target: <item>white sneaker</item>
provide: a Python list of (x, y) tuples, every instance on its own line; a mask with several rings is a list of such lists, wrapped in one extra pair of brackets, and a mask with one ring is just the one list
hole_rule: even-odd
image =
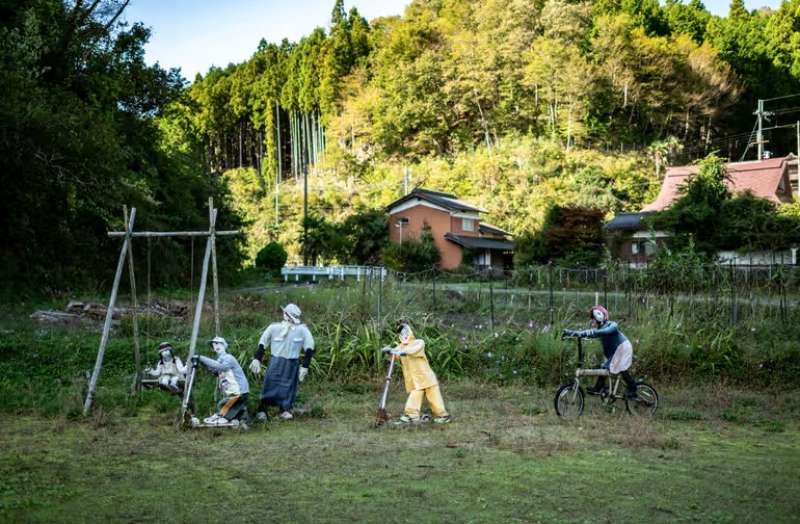
[(450, 415), (444, 415), (446, 416), (436, 417), (432, 421), (436, 424), (445, 424), (450, 423), (452, 419)]
[(213, 415), (204, 419), (203, 422), (205, 424), (216, 425), (217, 421), (220, 417), (216, 414)]
[(283, 411), (279, 416), (282, 420), (289, 420), (293, 419), (293, 416), (291, 412), (287, 411)]
[(191, 425), (192, 427), (196, 427), (200, 425), (200, 421), (198, 417), (192, 416), (191, 419)]
[(264, 422), (268, 421), (268, 417), (266, 413), (266, 412), (261, 411), (256, 414), (255, 419), (260, 422)]
[(413, 418), (406, 415), (402, 415), (401, 417), (394, 422), (397, 425), (407, 425), (416, 424), (420, 422), (420, 418)]

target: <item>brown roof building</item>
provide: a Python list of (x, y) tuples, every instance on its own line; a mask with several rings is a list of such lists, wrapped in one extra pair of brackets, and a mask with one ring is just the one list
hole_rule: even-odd
[(455, 269), (469, 258), (473, 265), (482, 268), (503, 268), (510, 267), (512, 263), (514, 242), (510, 240), (510, 234), (500, 228), (483, 222), (480, 215), (486, 211), (478, 207), (460, 200), (453, 194), (433, 191), (421, 188), (417, 188), (386, 207), (389, 217), (389, 236), (391, 241), (399, 243), (408, 238), (418, 238), (426, 225), (430, 227), (433, 238), (441, 256), (440, 266), (444, 269)]
[[(751, 192), (756, 196), (767, 199), (777, 204), (792, 202), (792, 190), (790, 182), (790, 170), (794, 169), (794, 156), (790, 155), (786, 157), (755, 161), (731, 163), (725, 164), (728, 176), (726, 184), (732, 193), (738, 193)], [(689, 177), (697, 173), (699, 168), (697, 165), (669, 167), (656, 200), (643, 208), (642, 212), (660, 211), (665, 209), (680, 197), (680, 189), (686, 182)]]
[[(609, 235), (611, 250), (617, 257), (633, 266), (646, 265), (669, 234), (663, 232), (649, 232), (642, 218), (646, 214), (666, 209), (681, 196), (681, 187), (685, 185), (690, 176), (697, 173), (698, 165), (684, 166), (669, 167), (658, 195), (653, 202), (645, 206), (637, 213), (620, 213), (604, 226)], [(750, 192), (754, 195), (778, 204), (793, 202), (793, 194), (797, 189), (798, 178), (796, 157), (789, 155), (784, 157), (755, 161), (729, 163), (725, 165), (728, 176), (725, 184), (732, 193)]]

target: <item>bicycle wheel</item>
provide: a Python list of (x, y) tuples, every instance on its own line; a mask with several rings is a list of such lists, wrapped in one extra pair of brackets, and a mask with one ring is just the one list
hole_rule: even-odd
[(576, 382), (563, 385), (558, 389), (554, 399), (554, 405), (557, 415), (561, 417), (575, 417), (579, 416), (583, 413), (584, 405), (584, 392)]
[(641, 417), (652, 417), (656, 413), (659, 403), (659, 398), (655, 389), (650, 385), (646, 383), (638, 383), (636, 393), (638, 397), (634, 400), (626, 399), (626, 409), (630, 414)]

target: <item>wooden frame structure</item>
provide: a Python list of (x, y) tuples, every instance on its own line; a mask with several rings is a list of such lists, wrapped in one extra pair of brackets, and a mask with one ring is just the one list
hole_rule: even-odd
[[(134, 356), (136, 371), (134, 389), (137, 393), (141, 389), (142, 377), (138, 322), (138, 307), (132, 245), (133, 238), (172, 237), (207, 237), (198, 297), (194, 312), (188, 362), (195, 354), (210, 265), (212, 270), (214, 324), (215, 336), (220, 335), (219, 303), (219, 292), (216, 250), (216, 237), (238, 235), (238, 230), (216, 231), (216, 222), (218, 210), (214, 208), (213, 199), (209, 197), (209, 229), (205, 231), (180, 231), (172, 232), (134, 231), (136, 208), (132, 208), (129, 216), (127, 206), (123, 208), (125, 231), (110, 231), (108, 237), (123, 237), (123, 242), (120, 252), (94, 368), (90, 379), (83, 410), (84, 417), (91, 411), (111, 327), (113, 314), (126, 257), (128, 261), (133, 316)], [(181, 418), (184, 414), (190, 397), (185, 393), (182, 404)]]

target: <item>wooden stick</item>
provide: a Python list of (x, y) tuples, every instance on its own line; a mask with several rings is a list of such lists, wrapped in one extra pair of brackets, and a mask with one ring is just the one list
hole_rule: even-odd
[[(142, 374), (141, 361), (140, 345), (138, 323), (138, 305), (134, 267), (134, 261), (132, 249), (132, 241), (130, 241), (128, 251), (128, 260), (132, 307), (132, 322), (134, 341), (134, 356), (135, 368), (134, 393), (138, 393), (141, 389)], [(128, 229), (128, 217), (127, 206), (123, 206), (125, 228)]]
[[(202, 237), (212, 234), (208, 231), (189, 231), (167, 232), (139, 231), (131, 234), (130, 236), (135, 238), (144, 237), (173, 237), (177, 236), (192, 237)], [(215, 236), (230, 236), (240, 234), (240, 231), (236, 230), (226, 230), (222, 231), (214, 231)], [(126, 232), (122, 231), (112, 231), (107, 233), (109, 237), (122, 237), (126, 236)]]
[(216, 216), (217, 210), (213, 206), (213, 197), (209, 197), (209, 220), (211, 224), (211, 236), (209, 237), (211, 242), (212, 278), (213, 290), (214, 312), (215, 332), (215, 336), (221, 336), (220, 321), (219, 289), (216, 250), (216, 238), (215, 221), (212, 223), (212, 215)]
[(112, 287), (112, 291), (106, 315), (101, 338), (94, 368), (89, 385), (83, 411), (84, 416), (88, 416), (91, 409), (94, 396), (96, 391), (97, 383), (101, 370), (105, 351), (107, 345), (112, 321), (113, 313), (125, 260), (131, 237), (131, 232), (134, 226), (136, 212), (136, 208), (132, 208), (128, 224), (124, 241), (120, 251), (116, 272)]
[[(206, 287), (208, 276), (209, 263), (211, 252), (211, 242), (217, 214), (217, 210), (213, 210), (210, 219), (210, 224), (203, 264), (197, 303), (196, 302), (189, 352), (187, 360), (191, 361), (196, 351), (196, 344), (199, 333), (200, 323), (205, 296)], [(183, 420), (189, 403), (190, 390), (188, 388), (184, 394), (181, 407), (180, 420)]]

